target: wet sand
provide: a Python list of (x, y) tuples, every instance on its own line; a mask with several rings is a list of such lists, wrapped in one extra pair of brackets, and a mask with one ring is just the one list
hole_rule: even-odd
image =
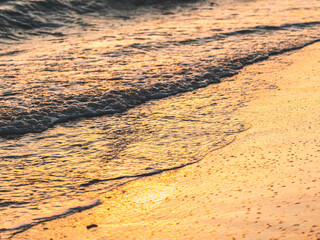
[(319, 109), (320, 95), (320, 44), (315, 44), (301, 50), (246, 67), (239, 75), (232, 78), (236, 81), (247, 77), (255, 81), (270, 81), (277, 87), (266, 89), (260, 89), (251, 93), (246, 97), (254, 99), (239, 111), (239, 117), (251, 125), (250, 129), (237, 135), (235, 141), (225, 147), (212, 152), (203, 160), (193, 165), (174, 171), (133, 181), (101, 196), (103, 204), (95, 208), (60, 219), (40, 224), (23, 233), (15, 235), (12, 239), (316, 239), (320, 238), (320, 203), (319, 199), (320, 195), (320, 113)]

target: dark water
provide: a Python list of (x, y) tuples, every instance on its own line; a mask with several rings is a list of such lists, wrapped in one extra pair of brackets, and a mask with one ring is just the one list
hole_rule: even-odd
[(179, 0), (175, 1), (161, 0), (85, 0), (27, 0), (23, 1), (15, 0), (0, 0), (0, 37), (6, 39), (16, 39), (26, 38), (25, 34), (39, 35), (44, 34), (59, 36), (66, 34), (62, 31), (57, 30), (66, 24), (75, 26), (77, 25), (84, 26), (91, 25), (91, 23), (83, 20), (83, 16), (92, 14), (96, 17), (102, 16), (104, 17), (108, 16), (118, 18), (130, 19), (130, 15), (135, 13), (132, 11), (139, 7), (146, 6), (154, 6), (158, 4), (158, 8), (168, 7), (175, 3), (184, 2), (188, 2), (188, 0)]
[(229, 1), (225, 0), (192, 2), (148, 1), (122, 1), (40, 0), (36, 1), (0, 1), (0, 136), (0, 236), (6, 237), (11, 234), (53, 217), (76, 211), (99, 204), (99, 193), (145, 174), (157, 173), (165, 169), (175, 168), (201, 160), (208, 153), (233, 141), (235, 134), (246, 129), (248, 125), (236, 117), (236, 110), (246, 102), (246, 93), (262, 87), (270, 87), (270, 80), (258, 87), (253, 79), (241, 83), (228, 82), (226, 77), (234, 75), (244, 66), (266, 59), (271, 56), (299, 48), (320, 40), (320, 1), (274, 1)]

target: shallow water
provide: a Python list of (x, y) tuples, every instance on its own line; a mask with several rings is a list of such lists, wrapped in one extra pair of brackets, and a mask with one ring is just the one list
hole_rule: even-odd
[[(133, 179), (138, 175), (157, 172), (158, 170), (178, 167), (201, 160), (205, 155), (232, 142), (236, 133), (246, 130), (250, 125), (236, 118), (235, 112), (247, 101), (246, 97), (248, 93), (262, 87), (271, 87), (266, 83), (255, 83), (251, 78), (244, 82), (226, 82), (193, 92), (161, 100), (156, 100), (130, 110), (126, 113), (66, 123), (39, 134), (31, 134), (15, 139), (3, 139), (0, 143), (2, 147), (2, 164), (6, 169), (2, 174), (3, 183), (0, 190), (3, 194), (1, 203), (5, 208), (0, 212), (1, 218), (0, 225), (7, 229), (14, 228), (21, 228), (21, 224), (33, 224), (44, 218), (65, 213), (78, 206), (85, 206), (99, 203), (98, 196), (100, 192)], [(123, 176), (129, 178), (111, 180)]]
[[(262, 87), (270, 87), (272, 80), (257, 84), (252, 78), (245, 82), (225, 82), (224, 77), (234, 75), (244, 66), (267, 58), (271, 55), (302, 47), (320, 39), (320, 1), (271, 1), (221, 1), (192, 3), (167, 7), (151, 6), (129, 11), (110, 11), (104, 17), (100, 12), (80, 15), (82, 24), (69, 23), (53, 28), (63, 34), (32, 36), (43, 29), (23, 31), (19, 35), (25, 38), (18, 41), (7, 40), (2, 45), (0, 57), (0, 133), (3, 137), (0, 141), (0, 234), (6, 234), (14, 229), (19, 230), (48, 218), (84, 207), (99, 204), (98, 193), (133, 179), (142, 174), (155, 173), (160, 170), (177, 167), (201, 160), (208, 153), (233, 141), (235, 134), (246, 129), (249, 125), (236, 117), (236, 110), (248, 101), (246, 93)], [(224, 82), (199, 90), (194, 90), (222, 80)]]

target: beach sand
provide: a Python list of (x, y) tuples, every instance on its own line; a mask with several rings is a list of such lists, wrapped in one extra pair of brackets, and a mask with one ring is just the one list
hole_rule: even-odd
[(13, 239), (153, 239), (307, 239), (320, 239), (320, 80), (320, 44), (317, 43), (300, 50), (276, 57), (264, 62), (248, 66), (232, 79), (251, 78), (255, 81), (270, 81), (277, 87), (266, 89), (260, 89), (250, 94), (253, 99), (246, 106), (239, 110), (239, 117), (252, 126), (248, 130), (237, 135), (235, 140), (230, 145), (212, 152), (200, 162), (175, 171), (171, 171), (130, 182), (101, 196), (103, 204), (92, 209), (63, 218), (40, 224), (22, 233), (15, 235)]

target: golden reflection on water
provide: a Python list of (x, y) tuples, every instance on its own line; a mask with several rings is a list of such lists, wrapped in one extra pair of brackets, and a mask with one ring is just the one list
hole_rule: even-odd
[[(86, 192), (93, 197), (92, 191), (98, 191), (112, 186), (113, 182), (94, 185), (84, 188), (78, 187), (83, 183), (92, 179), (107, 179), (125, 175), (130, 176), (165, 168), (169, 168), (200, 160), (209, 152), (230, 142), (233, 138), (233, 134), (246, 128), (245, 124), (231, 118), (232, 114), (242, 103), (242, 98), (238, 91), (249, 91), (248, 85), (243, 85), (244, 89), (237, 87), (233, 90), (228, 87), (231, 83), (226, 82), (225, 85), (215, 86), (169, 99), (151, 102), (131, 110), (127, 113), (116, 116), (103, 117), (62, 124), (41, 134), (31, 134), (21, 138), (19, 148), (9, 147), (13, 145), (16, 140), (10, 140), (0, 143), (8, 149), (6, 156), (19, 156), (23, 153), (26, 157), (16, 159), (15, 165), (5, 173), (10, 181), (17, 184), (25, 183), (10, 198), (19, 201), (33, 201), (40, 200), (44, 202), (41, 206), (37, 206), (38, 210), (32, 215), (33, 204), (22, 211), (30, 211), (28, 218), (43, 214), (48, 209), (60, 209), (69, 201), (82, 203)], [(6, 225), (10, 226), (14, 220), (10, 220), (6, 217)], [(21, 166), (19, 179), (17, 179), (17, 166)], [(1, 187), (10, 190), (10, 186)], [(6, 215), (6, 210), (1, 213)], [(230, 101), (224, 101), (227, 97)]]

